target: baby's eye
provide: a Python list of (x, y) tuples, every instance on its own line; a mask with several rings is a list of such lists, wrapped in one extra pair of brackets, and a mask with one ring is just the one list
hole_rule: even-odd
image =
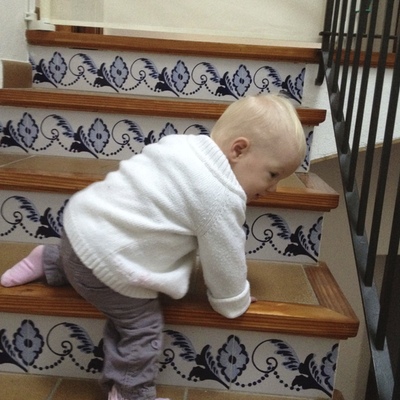
[(272, 178), (274, 179), (278, 177), (278, 173), (270, 172), (271, 179)]

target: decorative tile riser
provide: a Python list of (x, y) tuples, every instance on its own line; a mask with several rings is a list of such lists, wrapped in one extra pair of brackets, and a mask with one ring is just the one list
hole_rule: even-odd
[(30, 46), (29, 51), (31, 63), (33, 67), (33, 82), (35, 86), (46, 88), (56, 88), (114, 93), (194, 99), (231, 101), (246, 95), (274, 92), (281, 92), (290, 97), (297, 106), (302, 102), (305, 71), (305, 64), (248, 60), (228, 59), (213, 57), (199, 57), (111, 51)]
[[(121, 115), (59, 110), (24, 109), (12, 107), (0, 107), (0, 147), (5, 149), (23, 153), (48, 155), (122, 160), (141, 152), (144, 146), (157, 141), (165, 135), (176, 134), (210, 134), (215, 121), (211, 119), (198, 119), (127, 115)], [(303, 126), (304, 132), (307, 143), (307, 153), (302, 165), (298, 168), (298, 172), (305, 172), (309, 171), (310, 157), (314, 126)]]
[[(184, 326), (174, 326), (166, 325), (164, 336), (164, 347), (159, 366), (160, 370), (158, 382), (162, 384), (243, 392), (248, 392), (310, 398), (331, 398), (333, 392), (339, 342), (337, 340), (268, 333)], [(101, 342), (104, 320), (54, 317), (31, 316), (3, 313), (0, 325), (0, 342), (2, 347), (0, 355), (0, 370), (4, 372), (39, 374), (83, 378), (98, 378), (103, 362)]]
[[(323, 213), (314, 211), (304, 211), (285, 209), (267, 209), (260, 207), (248, 207), (245, 228), (247, 233), (246, 254), (247, 258), (272, 261), (283, 261), (305, 263), (314, 263), (318, 261), (320, 243), (322, 232)], [(62, 230), (62, 220), (63, 210), (69, 196), (61, 194), (47, 194), (31, 192), (0, 191), (0, 240), (11, 242), (41, 242), (52, 243), (57, 241)]]
[(247, 232), (246, 255), (249, 259), (296, 262), (305, 263), (316, 263), (319, 259), (320, 245), (322, 234), (324, 212), (312, 211), (285, 209), (269, 209), (261, 207), (248, 207), (245, 227)]

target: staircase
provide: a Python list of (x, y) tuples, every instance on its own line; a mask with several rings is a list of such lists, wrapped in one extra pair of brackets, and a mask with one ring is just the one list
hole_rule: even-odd
[[(325, 110), (302, 108), (305, 64), (318, 62), (317, 49), (229, 43), (214, 41), (118, 37), (83, 33), (27, 31), (33, 75), (33, 87), (0, 89), (0, 272), (6, 270), (38, 243), (56, 243), (61, 233), (63, 208), (70, 195), (117, 168), (118, 161), (139, 153), (144, 146), (168, 134), (208, 134), (213, 124), (231, 101), (248, 94), (282, 92), (297, 105), (308, 145), (308, 154), (296, 174), (281, 182), (277, 192), (251, 203), (248, 207), (246, 225), (248, 235), (246, 250), (252, 294), (259, 299), (238, 319), (228, 320), (215, 313), (207, 303), (200, 266), (193, 272), (190, 293), (179, 302), (162, 297), (166, 322), (164, 354), (160, 362), (159, 384), (266, 394), (304, 399), (328, 399), (334, 396), (336, 367), (340, 341), (357, 335), (358, 320), (324, 262), (319, 257), (324, 215), (338, 206), (338, 195), (309, 169), (314, 127), (325, 121)], [(103, 316), (68, 287), (52, 288), (39, 282), (15, 288), (0, 288), (1, 336), (0, 371), (97, 379), (102, 363), (101, 339)]]

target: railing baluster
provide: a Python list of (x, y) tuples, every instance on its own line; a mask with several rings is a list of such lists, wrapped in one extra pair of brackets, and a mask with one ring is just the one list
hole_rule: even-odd
[[(400, 11), (394, 8), (394, 3), (399, 4), (399, 0), (361, 0), (358, 26), (353, 59), (350, 55), (354, 31), (354, 17), (352, 13), (356, 4), (355, 0), (351, 0), (350, 13), (346, 44), (343, 58), (344, 21), (349, 0), (338, 1), (329, 7), (333, 10), (332, 21), (332, 32), (329, 56), (324, 46), (323, 58), (339, 161), (349, 221), (365, 314), (365, 318), (372, 356), (371, 369), (377, 390), (377, 400), (400, 400), (400, 354), (390, 358), (391, 342), (398, 346), (399, 332), (391, 333), (387, 338), (387, 328), (392, 326), (392, 317), (389, 313), (393, 307), (393, 299), (397, 297), (398, 286), (393, 287), (393, 281), (400, 281), (400, 256), (398, 255), (400, 235), (400, 175), (397, 190), (396, 203), (393, 218), (391, 236), (385, 269), (380, 302), (376, 286), (373, 281), (375, 262), (389, 169), (391, 158), (393, 135), (399, 106), (400, 84), (400, 58), (399, 31), (394, 36), (391, 30), (392, 16)], [(370, 191), (378, 126), (380, 121), (379, 115), (383, 101), (383, 85), (386, 73), (386, 62), (390, 42), (394, 38), (396, 46), (396, 58), (393, 74), (380, 163), (375, 200), (372, 212), (372, 227), (368, 238), (365, 227)], [(363, 168), (363, 179), (360, 193), (355, 179), (363, 127), (363, 121), (368, 119), (369, 126), (366, 159)], [(377, 70), (372, 90), (367, 91), (371, 84), (371, 65), (375, 38), (381, 39)], [(380, 36), (376, 34), (378, 10), (385, 3), (383, 28)], [(356, 106), (357, 110), (353, 135), (352, 148), (349, 143), (351, 134), (353, 114)], [(366, 113), (366, 98), (373, 95), (371, 110)], [(358, 77), (360, 60), (364, 54), (361, 82)], [(364, 37), (367, 37), (366, 52), (363, 54)], [(350, 80), (349, 75), (350, 63), (352, 68)], [(340, 26), (338, 35), (337, 31), (338, 21)], [(356, 94), (358, 83), (360, 87)]]
[[(356, 38), (356, 47), (354, 52), (351, 78), (349, 88), (349, 94), (347, 104), (347, 111), (345, 119), (345, 129), (342, 146), (345, 143), (347, 147), (349, 141), (350, 131), (354, 106), (354, 102), (357, 80), (359, 62), (362, 40), (362, 36), (365, 25), (365, 17), (366, 13), (365, 10), (360, 13), (359, 29)], [(350, 12), (348, 35), (346, 47), (346, 51), (343, 66), (343, 76), (345, 76), (345, 81), (343, 78), (341, 89), (340, 88), (341, 97), (340, 102), (344, 105), (346, 87), (344, 83), (347, 83), (348, 70), (350, 66), (350, 56), (352, 48), (355, 20), (356, 22), (356, 10), (357, 0), (352, 0)], [(361, 10), (363, 10), (363, 4), (366, 1), (361, 1)], [(342, 147), (342, 153), (345, 149)], [(360, 32), (360, 27), (361, 29), (361, 35)]]
[(329, 52), (330, 44), (331, 41), (335, 39), (332, 33), (332, 18), (334, 7), (335, 0), (327, 0), (326, 5), (324, 23), (323, 28), (323, 32), (321, 32), (322, 37), (321, 52), (321, 57), (317, 77), (314, 83), (319, 86), (323, 83), (325, 75), (324, 58), (324, 54)]
[[(360, 87), (359, 95), (359, 99), (356, 119), (353, 136), (352, 152), (351, 155), (349, 180), (347, 186), (347, 190), (351, 191), (354, 185), (360, 143), (365, 111), (366, 97), (369, 82), (371, 65), (372, 52), (374, 43), (374, 35), (376, 28), (378, 10), (379, 2), (374, 1), (372, 10), (369, 21), (370, 24), (368, 34), (366, 52), (365, 50), (364, 57), (363, 70)], [(366, 17), (366, 4), (362, 3), (363, 8), (360, 13), (361, 17), (365, 12), (365, 19)], [(360, 235), (364, 230), (364, 225), (358, 227), (357, 231)]]
[(330, 44), (329, 55), (327, 63), (327, 65), (330, 69), (332, 67), (333, 59), (335, 52), (336, 36), (339, 16), (340, 4), (340, 0), (336, 0), (335, 3), (331, 27), (331, 40)]
[[(393, 72), (393, 76), (390, 100), (389, 104), (395, 105), (390, 107), (388, 111), (387, 124), (385, 130), (380, 169), (376, 193), (372, 224), (370, 232), (369, 246), (365, 281), (367, 286), (372, 285), (380, 228), (387, 176), (390, 157), (392, 139), (396, 113), (397, 106), (398, 90), (398, 76)], [(387, 1), (384, 24), (378, 68), (376, 84), (375, 88), (379, 87), (373, 96), (379, 96), (379, 107), (376, 112), (377, 116), (372, 118), (371, 122), (373, 125), (369, 135), (374, 137), (368, 142), (368, 146), (375, 147), (376, 136), (378, 125), (380, 107), (382, 100), (383, 85), (385, 76), (387, 54), (388, 52), (391, 21), (394, 8), (394, 0)], [(372, 163), (369, 171), (366, 171), (369, 175), (368, 181), (371, 182)], [(373, 109), (375, 115), (375, 109), (373, 104)], [(396, 70), (398, 75), (400, 70)], [(364, 193), (368, 197), (368, 192)], [(372, 155), (371, 161), (374, 159)]]
[(373, 110), (370, 121), (369, 132), (364, 170), (361, 193), (361, 197), (357, 231), (361, 235), (365, 228), (365, 222), (369, 196), (371, 179), (375, 149), (377, 131), (382, 98), (383, 86), (385, 75), (387, 54), (388, 50), (388, 44), (390, 32), (390, 23), (393, 10), (393, 0), (388, 0), (385, 15), (385, 20), (381, 42), (377, 71), (373, 97), (372, 110)]
[[(400, 41), (398, 41), (396, 57), (393, 73), (391, 89), (389, 100), (388, 115), (382, 152), (382, 158), (377, 190), (380, 195), (376, 197), (374, 212), (373, 222), (372, 226), (376, 228), (380, 219), (382, 213), (386, 183), (389, 166), (391, 147), (397, 112), (400, 89)], [(388, 311), (392, 297), (392, 283), (394, 279), (395, 269), (395, 264), (398, 252), (400, 232), (400, 175), (397, 191), (397, 195), (393, 218), (392, 229), (389, 248), (382, 287), (381, 302), (381, 312), (377, 331), (376, 344), (378, 348), (382, 348), (386, 337), (386, 329), (388, 322), (389, 315)], [(376, 233), (372, 238), (372, 250), (370, 240), (371, 257), (376, 255), (377, 237)], [(367, 273), (371, 274), (372, 268), (368, 269), (367, 263)], [(371, 263), (370, 256), (367, 260)], [(379, 221), (374, 221), (379, 218)]]
[[(343, 0), (341, 11), (338, 38), (335, 53), (335, 65), (333, 77), (333, 81), (336, 86), (337, 83), (339, 90), (339, 84), (338, 86), (340, 68), (342, 61), (342, 54), (344, 38), (345, 27), (346, 23), (348, 6), (348, 0)], [(340, 101), (340, 97), (336, 100)]]
[[(394, 387), (392, 396), (392, 400), (399, 399), (400, 397), (400, 345), (395, 355), (395, 360), (393, 364), (394, 374)], [(398, 272), (400, 268), (400, 255), (397, 255), (396, 261), (397, 267), (396, 266)], [(400, 206), (397, 210), (398, 213), (400, 213)], [(400, 200), (396, 204), (400, 204)], [(399, 180), (399, 187), (400, 185), (400, 178)], [(400, 230), (400, 225), (398, 225), (398, 226)]]
[(377, 348), (383, 348), (389, 319), (389, 313), (390, 305), (393, 300), (393, 284), (396, 271), (399, 267), (398, 263), (400, 259), (398, 255), (399, 242), (400, 238), (400, 173), (399, 175), (399, 180), (397, 190), (397, 194), (392, 224), (388, 254), (386, 260), (381, 292), (381, 311), (377, 330), (376, 343)]

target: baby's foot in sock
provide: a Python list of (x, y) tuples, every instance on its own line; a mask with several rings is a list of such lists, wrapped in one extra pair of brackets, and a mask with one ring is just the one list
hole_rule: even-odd
[(115, 387), (114, 385), (108, 395), (108, 400), (119, 400), (118, 392), (117, 391)]
[[(115, 385), (114, 385), (108, 395), (108, 400), (125, 400), (125, 399), (121, 397), (119, 393), (117, 391)], [(154, 400), (171, 400), (168, 398), (157, 398)]]
[(18, 263), (4, 273), (1, 278), (1, 285), (7, 287), (22, 285), (26, 283), (34, 281), (44, 276), (43, 261), (43, 254), (44, 246), (40, 245), (35, 247), (30, 254)]

